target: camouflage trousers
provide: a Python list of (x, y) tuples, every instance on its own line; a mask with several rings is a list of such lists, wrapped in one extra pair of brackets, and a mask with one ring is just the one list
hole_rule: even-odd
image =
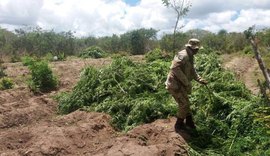
[(189, 115), (191, 114), (190, 106), (190, 102), (188, 96), (188, 94), (182, 86), (181, 89), (178, 90), (168, 89), (169, 92), (173, 97), (178, 105), (178, 109), (177, 116), (179, 118), (184, 119)]

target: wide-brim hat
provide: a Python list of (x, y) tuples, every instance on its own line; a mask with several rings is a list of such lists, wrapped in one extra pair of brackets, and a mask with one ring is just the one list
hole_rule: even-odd
[(185, 47), (190, 47), (192, 49), (202, 49), (203, 48), (200, 44), (200, 40), (193, 38), (189, 40), (187, 44), (185, 44)]

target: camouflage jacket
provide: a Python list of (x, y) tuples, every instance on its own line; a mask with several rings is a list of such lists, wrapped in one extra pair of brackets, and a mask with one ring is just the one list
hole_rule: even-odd
[(188, 48), (177, 53), (174, 58), (171, 65), (170, 70), (165, 83), (167, 89), (178, 90), (182, 87), (184, 87), (184, 88), (187, 92), (189, 95), (191, 92), (191, 80), (193, 80), (193, 79), (199, 82), (200, 82), (201, 78), (197, 73), (194, 67), (194, 66), (193, 56), (188, 54), (187, 50), (189, 50)]

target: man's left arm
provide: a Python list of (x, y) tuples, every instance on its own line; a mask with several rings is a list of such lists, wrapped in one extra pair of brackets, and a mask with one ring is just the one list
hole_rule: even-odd
[(208, 82), (199, 75), (193, 65), (192, 69), (193, 67), (192, 71), (193, 69), (194, 80), (202, 84), (206, 85)]

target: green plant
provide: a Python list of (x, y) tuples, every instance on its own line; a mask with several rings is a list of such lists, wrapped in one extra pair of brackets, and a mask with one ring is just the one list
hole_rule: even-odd
[(7, 75), (5, 74), (3, 66), (0, 64), (0, 78), (4, 78), (3, 77)]
[(251, 46), (247, 46), (241, 51), (245, 54), (253, 54), (253, 51)]
[(66, 59), (66, 56), (64, 52), (62, 52), (57, 55), (57, 59), (58, 61), (62, 61)]
[(60, 98), (58, 109), (60, 113), (68, 113), (80, 108), (83, 108), (87, 110), (92, 110), (109, 113), (113, 117), (112, 122), (114, 126), (122, 130), (127, 130), (141, 123), (153, 121), (158, 118), (165, 118), (169, 115), (174, 115), (176, 111), (176, 105), (172, 103), (172, 99), (168, 95), (164, 86), (165, 77), (164, 76), (167, 72), (169, 64), (170, 63), (159, 61), (152, 62), (148, 64), (136, 64), (126, 58), (123, 57), (119, 58), (115, 58), (110, 66), (107, 67), (100, 70), (90, 67), (86, 68), (83, 72), (80, 80), (73, 90), (73, 92)]
[[(208, 88), (204, 87), (197, 83), (193, 84), (193, 92), (190, 97), (192, 111), (197, 124), (199, 137), (191, 139), (189, 143), (190, 147), (190, 153), (196, 155), (199, 153), (203, 155), (265, 155), (269, 154), (270, 144), (269, 140), (270, 134), (267, 133), (268, 119), (267, 121), (268, 114), (264, 113), (263, 102), (260, 98), (253, 95), (246, 88), (244, 84), (238, 81), (232, 73), (224, 70), (221, 66), (216, 54), (207, 52), (207, 54), (202, 52), (195, 56), (196, 69), (203, 77), (209, 81)], [(100, 69), (96, 69), (92, 67), (86, 68), (82, 74), (80, 80), (71, 93), (64, 94), (59, 97), (59, 102), (58, 109), (59, 113), (69, 113), (78, 109), (93, 111), (106, 112), (112, 116), (111, 123), (117, 128), (124, 131), (128, 130), (139, 124), (151, 122), (159, 118), (164, 118), (175, 115), (177, 110), (177, 106), (171, 96), (165, 88), (164, 84), (171, 62), (158, 59), (152, 62), (140, 63), (135, 63), (126, 58), (115, 58), (110, 66)]]
[(54, 61), (54, 55), (50, 52), (49, 52), (45, 55), (44, 60), (45, 60), (49, 62)]
[(171, 60), (173, 56), (171, 56), (171, 54), (165, 52), (160, 49), (156, 48), (158, 49), (155, 49), (147, 53), (145, 56), (147, 62), (151, 62), (157, 60), (162, 60), (167, 61)]
[(35, 59), (32, 57), (28, 56), (24, 56), (20, 59), (22, 60), (22, 64), (25, 66), (29, 66), (34, 64), (33, 63), (35, 62)]
[(222, 154), (229, 155), (239, 155), (243, 154), (248, 155), (265, 155), (270, 145), (270, 143), (266, 141), (269, 136), (266, 126), (256, 121), (257, 120), (253, 113), (256, 112), (264, 116), (259, 110), (263, 106), (261, 99), (252, 95), (249, 90), (246, 89), (243, 83), (237, 81), (233, 74), (221, 68), (219, 61), (216, 56), (211, 54), (209, 55), (201, 54), (196, 60), (197, 71), (210, 82), (208, 86), (210, 88), (201, 87), (197, 84), (194, 84), (194, 91), (191, 97), (192, 109), (197, 123), (200, 136), (199, 138), (193, 139), (190, 145), (195, 149), (206, 155), (211, 155), (209, 149), (213, 149), (211, 151), (212, 155)]
[(65, 53), (59, 53), (56, 55), (50, 52), (48, 52), (44, 58), (44, 60), (49, 61), (47, 62), (57, 61), (61, 61), (65, 60), (66, 56), (65, 57)]
[(43, 61), (35, 61), (30, 65), (28, 66), (31, 72), (31, 77), (28, 84), (30, 89), (35, 92), (47, 92), (57, 88), (57, 84), (58, 84), (57, 78), (53, 75), (52, 71), (49, 67), (47, 62)]
[(0, 79), (0, 90), (4, 90), (13, 88), (14, 84), (12, 80), (8, 78), (4, 78)]
[(92, 47), (87, 48), (81, 52), (79, 56), (83, 58), (102, 58), (106, 56), (106, 52), (101, 49), (101, 48), (96, 46), (92, 46)]

